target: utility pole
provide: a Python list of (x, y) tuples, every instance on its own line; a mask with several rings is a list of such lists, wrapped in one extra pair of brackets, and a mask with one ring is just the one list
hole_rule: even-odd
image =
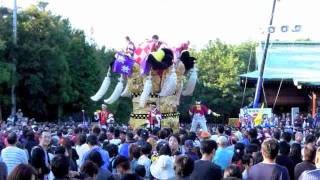
[[(259, 102), (261, 90), (263, 79), (263, 77), (265, 65), (267, 55), (269, 44), (271, 32), (268, 30), (267, 38), (264, 51), (263, 58), (260, 67), (259, 77), (258, 77), (256, 89), (254, 101), (253, 106), (253, 108), (259, 108)], [(270, 20), (269, 27), (272, 25), (273, 21), (274, 14), (277, 0), (274, 0), (273, 3), (271, 16)]]
[[(11, 115), (15, 115), (16, 111), (16, 96), (15, 92), (16, 84), (16, 66), (17, 62), (16, 60), (15, 53), (14, 51), (13, 58), (12, 76), (11, 94), (11, 102), (12, 104)], [(14, 50), (16, 49), (17, 41), (17, 0), (14, 0), (13, 13), (13, 38)]]

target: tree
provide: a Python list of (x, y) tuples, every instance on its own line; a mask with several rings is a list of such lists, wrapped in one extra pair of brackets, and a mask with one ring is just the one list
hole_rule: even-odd
[[(13, 46), (10, 42), (11, 35), (8, 29), (11, 29), (10, 15), (3, 21), (0, 27), (0, 38), (2, 34), (6, 45), (0, 55), (0, 62), (9, 62), (13, 55), (17, 60), (17, 97), (18, 106), (24, 110), (28, 116), (35, 117), (39, 120), (52, 120), (61, 119), (63, 116), (72, 115), (77, 111), (84, 109), (92, 112), (96, 107), (96, 103), (92, 103), (89, 98), (93, 95), (107, 71), (106, 65), (111, 62), (113, 55), (113, 50), (108, 51), (103, 48), (98, 48), (93, 44), (88, 44), (83, 31), (72, 28), (68, 20), (60, 17), (52, 15), (50, 11), (45, 11), (42, 6), (33, 6), (25, 10), (19, 12), (19, 17), (18, 32), (19, 36), (17, 46)], [(3, 89), (6, 96), (8, 90), (5, 84), (0, 84), (0, 90)], [(12, 54), (13, 48), (16, 53)]]

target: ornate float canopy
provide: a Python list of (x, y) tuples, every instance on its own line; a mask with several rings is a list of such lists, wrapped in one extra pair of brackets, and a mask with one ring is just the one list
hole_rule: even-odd
[(105, 94), (108, 90), (110, 83), (110, 77), (111, 73), (121, 74), (120, 75), (118, 82), (110, 97), (104, 100), (104, 103), (111, 104), (118, 100), (121, 97), (132, 97), (133, 111), (130, 118), (130, 125), (137, 127), (141, 126), (146, 123), (146, 119), (149, 109), (149, 104), (156, 103), (158, 108), (161, 112), (163, 117), (162, 126), (174, 127), (178, 123), (179, 115), (177, 111), (181, 95), (186, 96), (192, 96), (197, 80), (197, 70), (195, 66), (195, 58), (191, 56), (188, 50), (188, 46), (184, 42), (179, 48), (170, 48), (164, 43), (151, 41), (147, 41), (142, 43), (135, 49), (134, 56), (130, 57), (121, 52), (117, 52), (115, 56), (115, 60), (112, 62), (107, 74), (100, 88), (95, 95), (90, 98), (94, 101), (99, 101)]

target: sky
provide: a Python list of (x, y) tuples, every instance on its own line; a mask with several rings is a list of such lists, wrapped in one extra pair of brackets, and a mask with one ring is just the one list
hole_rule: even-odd
[[(42, 0), (49, 3), (46, 9), (51, 11), (52, 13), (69, 19), (73, 27), (84, 30), (87, 36), (92, 39), (100, 46), (105, 46), (109, 48), (119, 48), (124, 47), (125, 43), (124, 37), (128, 34), (135, 43), (139, 43), (155, 34), (159, 35), (160, 39), (166, 42), (171, 46), (176, 46), (183, 42), (190, 40), (191, 46), (198, 49), (204, 47), (209, 41), (218, 38), (227, 43), (236, 44), (249, 40), (258, 41), (266, 40), (266, 33), (270, 18), (273, 0)], [(276, 39), (283, 40), (292, 41), (296, 39), (309, 38), (316, 41), (320, 41), (320, 27), (318, 17), (320, 17), (320, 0), (279, 0), (277, 4), (274, 16), (274, 25), (277, 31), (270, 36), (272, 40)], [(296, 25), (302, 25), (302, 30), (298, 33), (281, 33), (279, 28), (283, 25), (288, 25), (293, 28)], [(39, 0), (17, 0), (18, 7), (25, 8), (33, 4), (37, 4)], [(12, 7), (14, 0), (0, 0), (0, 6)]]

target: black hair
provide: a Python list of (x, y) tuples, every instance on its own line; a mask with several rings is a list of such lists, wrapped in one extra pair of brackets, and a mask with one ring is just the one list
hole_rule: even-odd
[(251, 161), (252, 158), (253, 160), (253, 157), (249, 154), (244, 154), (242, 157), (242, 164), (245, 165), (250, 165)]
[(102, 143), (107, 139), (107, 135), (105, 133), (101, 133), (98, 137), (98, 141), (101, 143)]
[(87, 162), (86, 160), (82, 166), (81, 166), (80, 170), (81, 172), (86, 174), (87, 176), (92, 177), (95, 175), (99, 174), (98, 173), (99, 168), (94, 162), (87, 160)]
[(241, 143), (236, 143), (234, 147), (234, 153), (232, 159), (233, 163), (234, 162), (241, 160), (241, 158), (244, 154), (245, 145)]
[(110, 157), (114, 157), (118, 155), (118, 146), (114, 144), (109, 144), (106, 146), (106, 150), (108, 151)]
[(152, 149), (152, 145), (150, 143), (146, 143), (142, 145), (141, 150), (142, 154), (147, 155), (149, 155), (150, 154)]
[(89, 160), (93, 162), (100, 168), (104, 163), (104, 162), (101, 155), (97, 150), (94, 150), (90, 152), (86, 159), (87, 160)]
[(108, 140), (105, 140), (102, 144), (102, 148), (107, 151), (107, 146), (110, 144)]
[(221, 134), (225, 133), (224, 132), (224, 126), (223, 125), (219, 125), (218, 128), (218, 132)]
[(193, 171), (194, 167), (194, 162), (190, 157), (186, 156), (181, 156), (177, 158), (175, 162), (174, 169), (177, 175), (182, 178), (190, 176)]
[(141, 136), (141, 131), (144, 129), (139, 128), (138, 130), (137, 128), (136, 134), (139, 136)]
[(161, 139), (165, 139), (167, 136), (167, 131), (163, 129), (159, 131), (159, 138)]
[(188, 134), (188, 138), (186, 138), (194, 141), (197, 139), (197, 136), (195, 132), (191, 132)]
[(124, 156), (118, 155), (120, 156), (115, 157), (117, 158), (115, 159), (113, 164), (113, 168), (118, 168), (116, 167), (120, 166), (125, 170), (129, 170), (130, 168), (130, 163), (129, 159)]
[(128, 139), (133, 140), (134, 136), (135, 135), (131, 132), (127, 132), (126, 135), (128, 138)]
[(97, 136), (93, 134), (92, 134), (88, 136), (87, 139), (87, 143), (92, 146), (97, 145), (99, 144)]
[(160, 129), (159, 127), (154, 127), (153, 131), (152, 129), (152, 134), (155, 135), (157, 135), (159, 133)]
[(287, 142), (283, 141), (282, 140), (279, 144), (279, 152), (281, 155), (285, 155), (288, 156), (290, 152), (290, 146)]
[(301, 149), (301, 145), (297, 143), (293, 143), (291, 146), (289, 156), (291, 159), (294, 159), (302, 161)]
[(281, 133), (279, 129), (278, 131), (277, 128), (273, 133), (273, 137), (278, 140), (280, 140)]
[(92, 131), (93, 134), (99, 135), (101, 131), (100, 127), (98, 126), (93, 126)]
[(166, 155), (171, 156), (171, 150), (168, 144), (166, 143), (164, 144), (160, 147), (160, 148), (158, 152), (159, 152), (159, 156), (162, 155)]
[(66, 148), (62, 146), (59, 146), (55, 148), (54, 154), (57, 155), (65, 155), (66, 149)]
[(16, 143), (17, 141), (17, 134), (15, 132), (11, 132), (11, 134), (10, 132), (7, 138), (7, 140), (8, 144), (12, 145)]
[(108, 130), (110, 133), (114, 133), (115, 128), (112, 126), (111, 127), (110, 126)]
[(144, 166), (142, 165), (138, 165), (134, 168), (136, 169), (134, 170), (137, 175), (141, 177), (145, 177), (146, 173), (146, 170)]
[(30, 132), (29, 130), (26, 134), (28, 140), (31, 141), (29, 140), (34, 140), (34, 136), (35, 138), (34, 133), (34, 132), (30, 130)]
[(115, 129), (114, 134), (114, 135), (115, 138), (119, 138), (120, 134), (120, 130), (119, 129)]
[(257, 164), (263, 161), (263, 157), (261, 152), (260, 151), (256, 153), (253, 155), (253, 164)]
[(124, 174), (121, 178), (120, 180), (141, 180), (141, 178), (136, 174), (128, 173), (130, 174)]
[(290, 132), (283, 132), (281, 138), (282, 136), (282, 139), (288, 143), (290, 143), (292, 136)]
[(68, 158), (64, 155), (56, 155), (52, 160), (51, 165), (51, 169), (56, 179), (57, 178), (62, 178), (60, 179), (67, 177), (69, 173), (69, 162), (70, 162)]
[(159, 40), (159, 36), (158, 35), (154, 35), (153, 34), (152, 39)]
[(215, 141), (211, 140), (205, 140), (201, 142), (201, 152), (205, 154), (210, 154), (212, 151), (217, 149), (217, 143)]
[(316, 137), (312, 134), (310, 134), (306, 136), (305, 140), (305, 144), (312, 143), (314, 143), (316, 141)]
[(258, 145), (256, 144), (250, 144), (248, 145), (247, 145), (245, 150), (247, 154), (251, 154), (258, 151), (259, 149)]
[(78, 134), (80, 132), (79, 128), (75, 128), (74, 131), (75, 134)]
[(139, 146), (136, 144), (131, 144), (129, 148), (130, 159), (137, 159), (139, 158), (141, 154), (141, 150), (140, 146)]
[(85, 135), (87, 134), (80, 134), (79, 137), (78, 142), (79, 140), (79, 145), (82, 145), (86, 143), (87, 136)]
[(258, 135), (257, 129), (253, 128), (254, 129), (250, 129), (248, 133), (251, 140), (252, 139), (256, 139)]

